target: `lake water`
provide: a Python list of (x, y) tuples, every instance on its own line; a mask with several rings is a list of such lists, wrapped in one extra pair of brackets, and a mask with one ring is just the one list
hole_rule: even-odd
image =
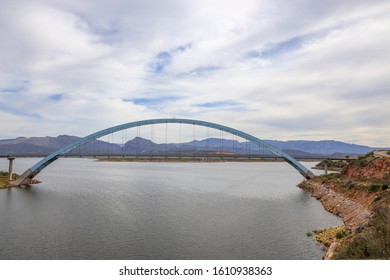
[[(303, 179), (297, 171), (285, 162), (261, 163), (200, 163), (96, 162), (91, 159), (59, 159), (37, 176), (42, 183), (31, 187), (0, 190), (0, 259), (321, 259), (324, 254), (322, 247), (316, 243), (312, 237), (306, 237), (306, 231), (343, 224), (340, 219), (324, 210), (321, 203), (296, 186)], [(14, 163), (16, 172), (21, 173), (39, 159), (18, 159)], [(0, 169), (7, 169), (5, 159)], [(304, 163), (309, 167), (315, 163)]]

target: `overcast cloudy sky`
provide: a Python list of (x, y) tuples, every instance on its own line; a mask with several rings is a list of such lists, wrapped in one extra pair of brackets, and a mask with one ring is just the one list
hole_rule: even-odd
[(313, 140), (332, 139), (374, 146), (390, 147), (390, 0), (234, 0), (164, 0), (117, 0), (44, 0), (38, 1), (0, 0), (0, 138), (13, 138), (19, 136), (40, 136), (66, 134), (83, 136), (104, 128), (126, 122), (159, 117), (192, 118), (224, 124), (251, 133), (260, 138), (284, 140), (301, 139)]

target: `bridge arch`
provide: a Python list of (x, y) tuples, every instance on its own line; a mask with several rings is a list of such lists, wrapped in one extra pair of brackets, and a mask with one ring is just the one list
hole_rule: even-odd
[(31, 180), (46, 167), (57, 159), (61, 155), (67, 153), (76, 148), (84, 144), (99, 138), (121, 130), (142, 126), (156, 124), (172, 123), (179, 124), (191, 124), (220, 130), (243, 138), (259, 146), (264, 148), (274, 154), (281, 157), (298, 171), (303, 176), (307, 179), (310, 179), (314, 177), (313, 173), (292, 157), (279, 149), (256, 137), (249, 134), (233, 128), (215, 123), (197, 120), (189, 119), (164, 118), (162, 119), (154, 119), (131, 122), (115, 126), (93, 133), (70, 144), (52, 153), (41, 160), (22, 174), (13, 184), (19, 186), (31, 183)]

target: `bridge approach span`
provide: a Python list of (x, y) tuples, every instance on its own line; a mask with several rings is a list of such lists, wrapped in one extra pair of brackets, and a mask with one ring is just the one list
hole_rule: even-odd
[(292, 157), (275, 147), (261, 140), (256, 137), (242, 131), (222, 125), (210, 122), (188, 119), (164, 118), (166, 119), (154, 119), (131, 122), (115, 126), (93, 133), (70, 144), (52, 153), (41, 160), (22, 174), (18, 179), (13, 182), (13, 185), (19, 186), (31, 183), (32, 179), (46, 167), (57, 159), (61, 155), (65, 154), (78, 147), (84, 144), (109, 134), (130, 128), (156, 124), (172, 123), (177, 124), (189, 124), (212, 128), (226, 132), (243, 138), (271, 152), (277, 156), (281, 157), (298, 171), (303, 176), (307, 179), (310, 179), (314, 177), (313, 173)]

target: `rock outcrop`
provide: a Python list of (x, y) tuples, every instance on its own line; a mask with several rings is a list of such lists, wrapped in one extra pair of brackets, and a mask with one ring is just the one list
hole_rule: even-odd
[(390, 180), (390, 157), (380, 157), (382, 158), (377, 158), (366, 164), (368, 165), (359, 164), (359, 160), (357, 163), (348, 165), (341, 173), (346, 177), (352, 179), (368, 179), (370, 180), (375, 179), (386, 180)]
[(376, 195), (374, 194), (370, 194), (362, 196), (359, 192), (353, 191), (344, 190), (339, 185), (329, 182), (323, 182), (317, 179), (310, 181), (306, 181), (302, 184), (300, 186), (310, 191), (313, 196), (321, 201), (325, 209), (330, 212), (341, 217), (346, 226), (350, 228), (353, 231), (362, 226), (368, 223), (368, 222), (372, 216), (372, 212), (369, 207)]
[(326, 210), (341, 217), (345, 225), (350, 230), (348, 235), (336, 238), (336, 236), (331, 244), (328, 244), (328, 251), (324, 259), (333, 258), (369, 259), (376, 258), (390, 259), (390, 191), (389, 187), (390, 179), (390, 157), (384, 156), (376, 156), (373, 152), (349, 164), (340, 173), (318, 176), (313, 179), (302, 182), (299, 186), (307, 190), (315, 197), (320, 200)]

